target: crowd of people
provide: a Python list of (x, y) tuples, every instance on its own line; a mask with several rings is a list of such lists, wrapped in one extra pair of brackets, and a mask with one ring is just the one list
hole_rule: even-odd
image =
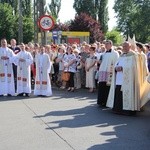
[(52, 85), (58, 86), (60, 89), (72, 92), (81, 88), (86, 88), (91, 93), (97, 93), (97, 104), (101, 107), (110, 107), (115, 113), (128, 115), (132, 115), (136, 113), (136, 111), (140, 111), (149, 99), (150, 86), (147, 77), (149, 77), (150, 67), (150, 45), (137, 42), (134, 45), (127, 41), (124, 42), (122, 46), (115, 47), (110, 39), (102, 42), (97, 42), (90, 44), (84, 42), (80, 44), (75, 43), (73, 44), (52, 44), (41, 46), (37, 43), (31, 43), (26, 44), (22, 43), (18, 46), (15, 39), (11, 39), (10, 44), (8, 44), (6, 39), (1, 39), (0, 56), (0, 96), (13, 96), (17, 94), (17, 96), (30, 96), (33, 87), (34, 92), (32, 93), (36, 96), (52, 96)]

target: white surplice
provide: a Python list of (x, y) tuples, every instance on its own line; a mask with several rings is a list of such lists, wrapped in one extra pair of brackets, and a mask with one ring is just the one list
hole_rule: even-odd
[[(14, 61), (17, 66), (17, 93), (31, 93), (31, 65), (33, 62), (33, 58), (30, 52), (24, 51), (20, 51), (16, 56), (15, 60)], [(25, 60), (24, 62), (19, 61), (20, 57), (21, 58)]]
[[(0, 50), (0, 95), (8, 94), (15, 95), (14, 79), (12, 64), (14, 60), (15, 55), (14, 54), (12, 50), (6, 47), (6, 48), (1, 47)], [(2, 57), (5, 56), (9, 57), (9, 59), (5, 60), (1, 59), (1, 57)]]
[(49, 76), (49, 69), (51, 68), (51, 64), (48, 54), (44, 53), (42, 54), (37, 54), (35, 58), (36, 66), (36, 75), (35, 82), (34, 95), (40, 95), (47, 96), (51, 96), (52, 94), (51, 84)]

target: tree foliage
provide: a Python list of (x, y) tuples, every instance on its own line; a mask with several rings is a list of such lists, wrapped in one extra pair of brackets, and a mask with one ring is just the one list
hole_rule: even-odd
[(118, 22), (118, 27), (122, 33), (123, 32), (126, 36), (130, 35), (132, 37), (134, 33), (136, 37), (136, 40), (143, 42), (148, 42), (148, 39), (150, 39), (150, 14), (149, 16), (150, 8), (150, 1), (148, 0), (125, 0), (119, 1), (121, 0), (116, 0), (115, 3), (114, 9), (117, 14)]
[(70, 31), (85, 31), (90, 32), (90, 42), (92, 43), (96, 41), (102, 41), (104, 38), (104, 36), (101, 30), (100, 29), (101, 27), (99, 23), (91, 17), (88, 15), (84, 13), (79, 14), (81, 15), (76, 15), (74, 20), (72, 20), (69, 27)]
[(33, 23), (33, 19), (30, 17), (24, 16), (23, 19), (23, 23), (24, 21), (23, 26), (23, 42), (26, 43), (27, 43), (33, 40), (34, 30)]
[(31, 15), (31, 1), (33, 0), (20, 0), (22, 3), (22, 15), (25, 16), (29, 16), (30, 19)]
[(108, 0), (75, 0), (73, 6), (79, 16), (81, 13), (85, 13), (89, 15), (94, 19), (98, 21), (101, 25), (101, 29), (102, 29), (104, 33), (106, 33), (108, 29), (108, 19), (109, 21), (108, 14), (108, 7), (107, 9)]
[(107, 3), (108, 5), (108, 0), (99, 0), (101, 1), (97, 0), (98, 7), (97, 5), (98, 13), (98, 20), (100, 23), (102, 27), (102, 30), (105, 34), (108, 30), (108, 19), (109, 21), (108, 12), (108, 8)]
[[(0, 12), (1, 10), (1, 18), (0, 22), (2, 22), (2, 25), (0, 25), (0, 31), (2, 31), (1, 37), (5, 37), (4, 36), (9, 40), (11, 38), (19, 39), (18, 38), (18, 25), (19, 27), (18, 20), (19, 16), (18, 11), (18, 0), (1, 0), (1, 4), (0, 2), (1, 7)], [(22, 2), (22, 6), (23, 24), (23, 36), (24, 42), (33, 40), (33, 30), (34, 32), (33, 26), (33, 22), (31, 10), (31, 0), (20, 0), (21, 4)]]
[(113, 41), (113, 44), (119, 46), (117, 45), (121, 45), (123, 42), (123, 37), (120, 32), (115, 29), (114, 29), (111, 31), (107, 32), (105, 38)]
[(51, 3), (48, 4), (49, 9), (48, 7), (47, 9), (48, 15), (49, 13), (52, 17), (53, 15), (53, 19), (54, 17), (56, 21), (58, 19), (58, 15), (60, 11), (61, 5), (61, 0), (51, 0)]
[(16, 19), (14, 15), (13, 14), (13, 9), (10, 4), (4, 3), (5, 4), (0, 3), (0, 17), (1, 15), (0, 24), (0, 38), (5, 38), (9, 40), (14, 37), (15, 37), (15, 31), (14, 29), (16, 28), (14, 28), (16, 25)]
[(97, 11), (95, 7), (96, 7), (93, 0), (75, 0), (73, 6), (79, 16), (81, 13), (85, 13), (91, 16), (92, 16), (92, 18), (96, 19), (96, 16), (97, 12), (95, 11)]
[[(20, 0), (20, 1), (22, 4), (22, 12), (23, 16), (26, 15), (26, 16), (30, 16), (31, 14), (31, 1), (33, 0)], [(1, 0), (1, 3), (9, 3), (13, 9), (15, 15), (16, 14), (18, 13), (18, 0)]]

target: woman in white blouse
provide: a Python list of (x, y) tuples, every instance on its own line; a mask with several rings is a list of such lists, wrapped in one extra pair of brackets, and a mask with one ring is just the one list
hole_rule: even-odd
[(74, 89), (74, 75), (76, 71), (76, 57), (74, 53), (73, 54), (73, 49), (70, 45), (67, 49), (67, 54), (65, 54), (64, 59), (64, 70), (65, 72), (69, 72), (70, 74), (70, 78), (68, 82), (68, 91), (72, 91), (73, 93)]

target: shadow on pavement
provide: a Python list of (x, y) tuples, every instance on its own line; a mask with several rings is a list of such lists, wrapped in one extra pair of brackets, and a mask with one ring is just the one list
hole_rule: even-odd
[[(138, 112), (136, 116), (126, 116), (114, 114), (112, 112), (110, 109), (106, 109), (100, 108), (95, 104), (92, 104), (88, 106), (82, 108), (76, 109), (71, 109), (64, 111), (51, 111), (45, 114), (34, 117), (41, 118), (52, 116), (62, 116), (62, 120), (54, 121), (45, 123), (48, 125), (47, 131), (48, 129), (53, 130), (61, 128), (80, 128), (84, 127), (93, 126), (96, 128), (99, 128), (99, 135), (104, 136), (102, 137), (107, 137), (107, 140), (102, 144), (94, 145), (88, 148), (88, 150), (134, 150), (132, 149), (141, 150), (147, 150), (150, 145), (150, 101), (145, 107), (145, 111), (143, 112)], [(110, 132), (106, 132), (106, 127), (110, 127), (113, 126), (113, 131)], [(63, 119), (63, 116), (73, 116), (73, 118), (69, 119)], [(91, 131), (86, 131), (89, 132), (93, 132)], [(60, 97), (61, 99), (61, 95), (60, 93)], [(102, 130), (104, 129), (105, 131)]]

